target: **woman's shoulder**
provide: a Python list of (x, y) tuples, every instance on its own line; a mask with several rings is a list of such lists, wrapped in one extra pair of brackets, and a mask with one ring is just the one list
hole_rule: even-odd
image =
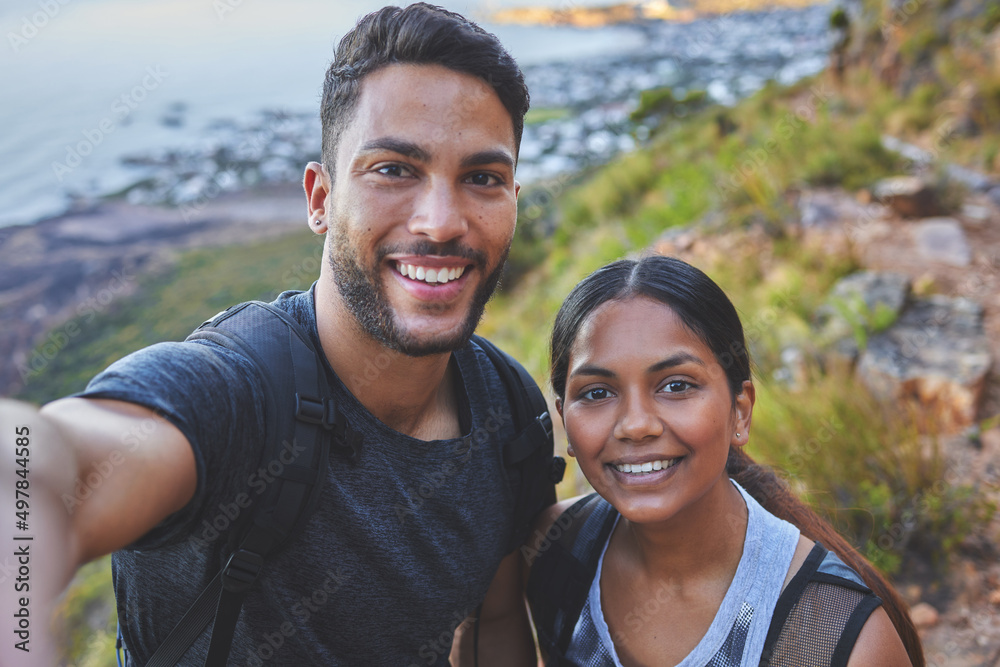
[(868, 661), (856, 662), (857, 657), (877, 655), (889, 660), (886, 664), (908, 664), (896, 661), (901, 643), (894, 645), (882, 626), (886, 613), (880, 609), (881, 601), (864, 583), (859, 575), (832, 552), (801, 536), (773, 615), (763, 656), (818, 656), (823, 664), (845, 666), (851, 660), (850, 665), (884, 664)]
[(782, 586), (782, 591), (785, 590), (793, 578), (800, 570), (815, 546), (815, 542), (800, 534), (798, 543), (793, 554), (792, 559)]

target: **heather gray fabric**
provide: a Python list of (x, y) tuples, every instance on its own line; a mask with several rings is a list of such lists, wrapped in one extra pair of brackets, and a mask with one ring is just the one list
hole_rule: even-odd
[[(502, 443), (514, 436), (505, 389), (485, 353), (472, 343), (453, 354), (452, 369), (461, 379), (463, 439), (424, 442), (398, 434), (373, 417), (346, 389), (324, 362), (336, 402), (364, 437), (360, 459), (355, 466), (334, 453), (319, 505), (302, 536), (267, 565), (243, 607), (230, 656), (230, 665), (446, 665), (454, 628), (480, 604), (511, 538), (513, 502), (502, 463)], [(97, 376), (81, 395), (130, 401), (156, 410), (185, 433), (194, 450), (198, 471), (197, 491), (190, 504), (113, 558), (114, 585), (125, 642), (134, 664), (143, 664), (223, 564), (229, 529), (244, 507), (265, 489), (271, 474), (260, 465), (264, 429), (261, 386), (246, 358), (207, 341), (156, 344), (122, 359)], [(285, 292), (274, 302), (305, 327), (318, 349), (313, 292)], [(181, 664), (201, 664), (209, 646), (207, 632), (189, 650)], [(371, 378), (387, 362), (383, 359), (358, 360), (358, 376)], [(142, 430), (122, 436), (124, 457), (144, 434)], [(297, 454), (289, 447), (279, 461), (271, 461), (272, 473)]]
[[(748, 523), (742, 555), (733, 581), (710, 627), (699, 643), (676, 667), (756, 667), (759, 663), (773, 612), (799, 538), (799, 530), (794, 526), (770, 514), (734, 481), (734, 485), (740, 490), (748, 509)], [(577, 622), (567, 654), (569, 663), (583, 667), (622, 667), (601, 608), (600, 578), (604, 555), (603, 551), (597, 571), (590, 587), (590, 593)], [(660, 601), (651, 593), (648, 608), (639, 609), (637, 621), (645, 614), (655, 614)], [(620, 643), (628, 640), (627, 633), (615, 640)]]

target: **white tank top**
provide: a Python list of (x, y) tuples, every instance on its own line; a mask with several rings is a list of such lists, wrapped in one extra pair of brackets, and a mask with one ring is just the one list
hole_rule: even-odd
[[(793, 525), (770, 514), (734, 481), (746, 504), (748, 511), (748, 522), (743, 551), (735, 576), (711, 625), (702, 640), (676, 667), (758, 667), (772, 615), (799, 540), (799, 530)], [(566, 658), (579, 667), (623, 667), (616, 653), (601, 606), (600, 580), (607, 543), (605, 543), (590, 591), (575, 628)], [(643, 613), (655, 613), (655, 606), (662, 604), (652, 593), (646, 607), (637, 611), (639, 620)]]

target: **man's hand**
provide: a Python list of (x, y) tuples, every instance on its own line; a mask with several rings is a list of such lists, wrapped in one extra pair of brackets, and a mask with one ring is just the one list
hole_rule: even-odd
[(75, 472), (75, 456), (62, 440), (57, 430), (37, 413), (35, 406), (0, 399), (0, 639), (0, 665), (54, 665), (58, 655), (49, 628), (54, 601), (71, 578), (76, 566), (76, 546), (69, 530), (70, 520), (61, 500), (62, 493), (71, 493)]
[[(502, 561), (483, 602), (480, 621), (478, 644), (478, 663), (479, 667), (515, 666), (520, 667), (537, 665), (537, 657), (522, 587), (522, 575), (523, 559), (519, 551), (514, 551)], [(457, 667), (470, 667), (474, 664), (474, 624), (468, 620), (457, 629), (450, 657), (451, 664)]]
[(123, 402), (74, 398), (55, 401), (40, 411), (32, 405), (0, 399), (0, 665), (54, 665), (57, 651), (48, 633), (53, 604), (79, 565), (134, 542), (169, 514), (182, 508), (192, 497), (198, 480), (191, 446), (177, 428), (145, 408)]

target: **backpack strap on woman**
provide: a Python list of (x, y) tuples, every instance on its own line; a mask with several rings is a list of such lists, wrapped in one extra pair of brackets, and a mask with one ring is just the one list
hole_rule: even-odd
[(523, 548), (522, 552), (528, 560), (533, 562), (527, 585), (527, 595), (538, 634), (539, 643), (547, 658), (547, 665), (559, 665), (569, 646), (577, 620), (586, 600), (604, 545), (608, 539), (618, 514), (614, 508), (597, 494), (593, 493), (581, 499), (554, 521), (535, 549)]

